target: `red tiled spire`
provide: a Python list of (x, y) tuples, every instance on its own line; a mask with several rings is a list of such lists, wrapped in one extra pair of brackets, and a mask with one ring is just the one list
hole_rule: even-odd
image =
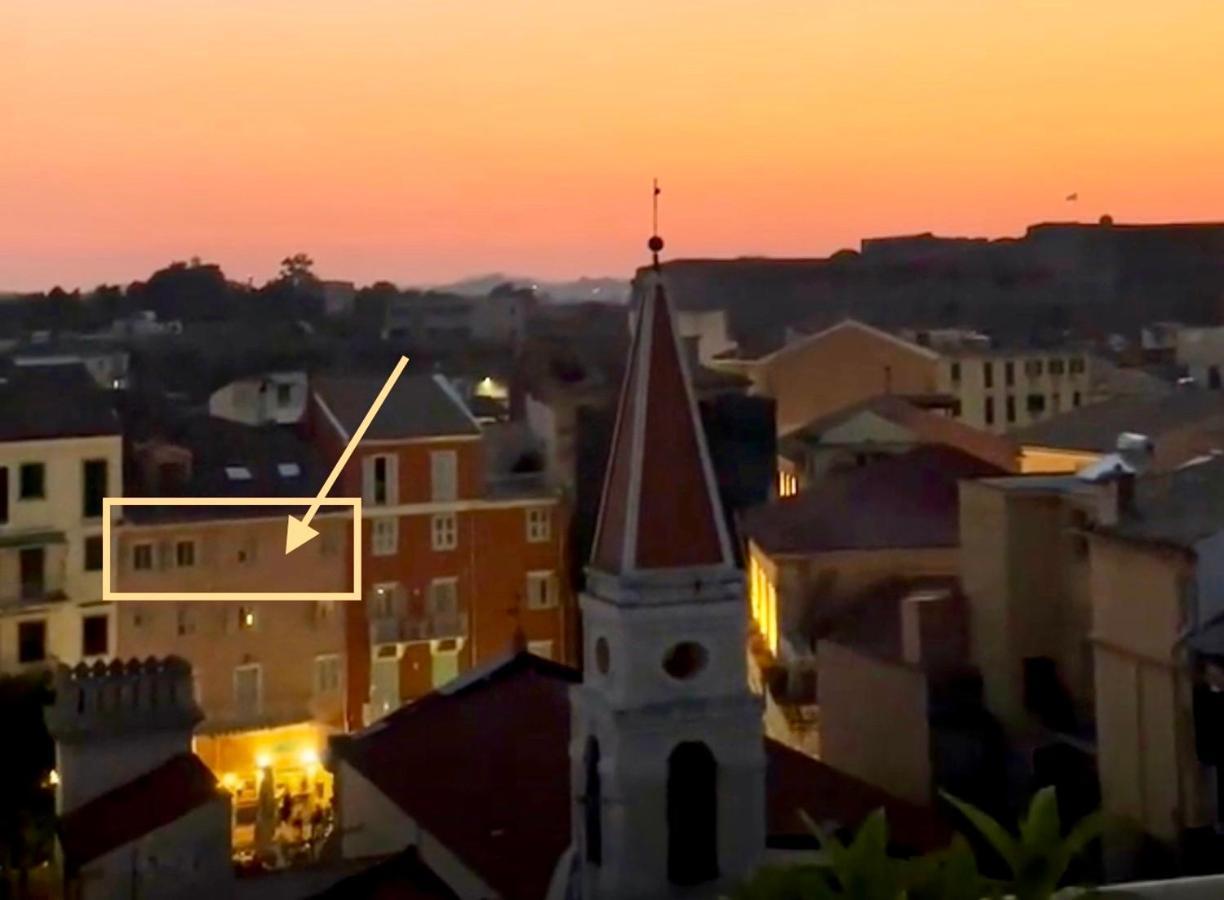
[[(658, 267), (650, 271), (642, 296), (625, 379), (623, 384), (591, 560), (593, 569), (613, 574), (643, 571), (734, 565), (707, 447)], [(662, 245), (652, 238), (652, 250)]]

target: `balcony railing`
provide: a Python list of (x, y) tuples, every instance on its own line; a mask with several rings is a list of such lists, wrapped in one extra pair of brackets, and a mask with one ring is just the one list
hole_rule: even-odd
[(455, 613), (447, 615), (430, 615), (417, 617), (397, 616), (374, 618), (370, 620), (371, 645), (402, 643), (408, 643), (461, 638), (466, 637), (468, 629), (468, 618), (466, 613)]

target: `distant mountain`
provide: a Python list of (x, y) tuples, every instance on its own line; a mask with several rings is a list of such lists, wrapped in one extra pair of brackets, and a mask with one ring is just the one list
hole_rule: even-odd
[(531, 287), (554, 302), (563, 303), (592, 301), (615, 302), (626, 302), (629, 296), (630, 284), (626, 279), (584, 277), (571, 281), (543, 281), (523, 276), (508, 275), (503, 273), (493, 273), (460, 280), (454, 283), (429, 285), (429, 289), (467, 296), (485, 296), (495, 287), (509, 282), (518, 287)]

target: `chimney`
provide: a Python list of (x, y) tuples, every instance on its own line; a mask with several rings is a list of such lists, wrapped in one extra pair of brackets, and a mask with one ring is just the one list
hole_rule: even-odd
[(133, 660), (57, 667), (54, 678), (54, 700), (43, 712), (48, 731), (56, 743), (56, 768), (59, 778), (55, 811), (61, 816), (114, 788), (131, 781), (179, 754), (192, 752), (192, 730), (204, 718), (194, 699), (191, 666), (186, 660), (173, 656), (162, 659)]

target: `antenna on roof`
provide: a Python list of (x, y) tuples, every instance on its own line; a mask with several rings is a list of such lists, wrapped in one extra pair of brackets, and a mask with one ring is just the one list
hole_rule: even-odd
[(652, 265), (657, 271), (659, 267), (659, 254), (664, 246), (663, 239), (659, 236), (658, 219), (659, 196), (661, 192), (657, 177), (653, 180), (652, 203), (652, 235), (647, 243), (652, 255)]

